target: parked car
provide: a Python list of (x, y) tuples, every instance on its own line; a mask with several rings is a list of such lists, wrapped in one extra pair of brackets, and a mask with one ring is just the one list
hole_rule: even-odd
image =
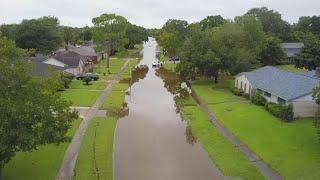
[(162, 65), (157, 61), (152, 63), (152, 67), (155, 68), (160, 67)]
[(96, 73), (87, 73), (80, 75), (75, 78), (78, 80), (83, 80), (84, 77), (90, 77), (92, 80), (97, 81), (99, 79), (99, 75)]
[(179, 61), (181, 59), (177, 56), (174, 56), (170, 58), (169, 61)]

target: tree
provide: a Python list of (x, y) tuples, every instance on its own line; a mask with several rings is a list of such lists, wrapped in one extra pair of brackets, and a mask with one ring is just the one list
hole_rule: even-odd
[(247, 15), (252, 15), (259, 19), (261, 21), (263, 28), (264, 32), (268, 33), (270, 35), (275, 36), (279, 38), (283, 41), (287, 41), (291, 39), (291, 27), (289, 23), (283, 20), (280, 13), (272, 10), (270, 10), (266, 7), (263, 7), (259, 8), (254, 8), (249, 10), (246, 14)]
[(208, 16), (204, 19), (200, 21), (200, 25), (202, 28), (202, 30), (205, 30), (206, 29), (220, 26), (226, 23), (228, 21), (224, 19), (221, 15), (216, 15), (218, 16)]
[(59, 28), (59, 22), (57, 18), (53, 17), (43, 17), (39, 19), (23, 20), (22, 22), (19, 26), (17, 31), (17, 35), (16, 42), (19, 47), (27, 49), (35, 49), (38, 53), (48, 54), (58, 49), (62, 42), (61, 33), (60, 35)]
[(258, 55), (258, 60), (264, 65), (278, 65), (284, 63), (286, 58), (286, 55), (280, 43), (281, 43), (280, 39), (270, 36), (266, 36), (264, 40), (262, 45), (260, 47), (260, 51)]
[(315, 36), (311, 33), (307, 33), (303, 35), (303, 37), (304, 47), (303, 47), (301, 52), (294, 57), (294, 63), (296, 67), (301, 68), (305, 68), (309, 70), (314, 70), (318, 67), (320, 66), (320, 40)]
[(106, 42), (109, 41), (112, 43), (112, 50), (116, 52), (124, 51), (125, 46), (128, 42), (128, 40), (126, 36), (126, 31), (128, 23), (126, 19), (124, 17), (113, 14), (102, 14), (101, 16), (93, 18), (92, 23), (94, 24), (93, 31), (93, 40), (97, 43), (97, 47), (99, 51), (104, 51), (106, 47)]
[(55, 143), (59, 143), (67, 140), (66, 134), (71, 125), (73, 119), (78, 115), (69, 108), (71, 104), (62, 99), (60, 95), (57, 91), (61, 85), (58, 78), (54, 77), (36, 77), (32, 75), (34, 72), (29, 61), (23, 60), (28, 56), (25, 50), (16, 48), (14, 42), (0, 36), (0, 80), (1, 84), (0, 89), (0, 150), (0, 176), (3, 166), (19, 151), (32, 151), (42, 144)]
[(295, 26), (295, 29), (298, 31), (307, 32), (311, 32), (319, 37), (320, 37), (320, 16), (311, 16), (313, 17), (307, 16), (302, 16), (304, 17), (300, 17), (298, 22)]
[(148, 33), (146, 29), (142, 27), (134, 25), (129, 23), (127, 28), (126, 31), (126, 35), (128, 39), (128, 44), (126, 46), (131, 49), (135, 47), (134, 46), (135, 44), (139, 44), (144, 41), (147, 41), (148, 39)]
[(244, 31), (245, 31), (246, 45), (248, 48), (257, 49), (258, 52), (258, 47), (262, 44), (264, 36), (263, 27), (261, 22), (255, 17), (251, 15), (245, 15), (243, 16), (239, 16), (235, 18), (235, 22), (242, 27), (243, 27)]
[(70, 27), (66, 27), (64, 28), (63, 29), (63, 35), (64, 43), (65, 41), (66, 45), (68, 45), (76, 38), (74, 37), (75, 35), (72, 28)]
[(157, 38), (159, 45), (163, 47), (166, 53), (170, 56), (174, 56), (178, 54), (179, 49), (182, 45), (183, 41), (184, 41), (187, 30), (187, 26), (188, 24), (186, 21), (171, 19), (169, 20), (168, 20), (160, 31)]
[(92, 29), (89, 27), (88, 26), (84, 27), (81, 31), (80, 35), (80, 39), (85, 42), (85, 41), (89, 41), (92, 40)]
[(86, 85), (90, 85), (89, 84), (92, 80), (89, 76), (85, 76), (83, 79), (83, 81)]
[(0, 28), (0, 35), (5, 36), (10, 39), (15, 41), (16, 40), (18, 27), (20, 25), (16, 24), (3, 24), (5, 25), (1, 25)]

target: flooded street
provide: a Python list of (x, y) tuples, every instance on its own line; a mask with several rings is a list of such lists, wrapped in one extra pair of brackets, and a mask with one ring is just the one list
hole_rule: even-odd
[(165, 88), (162, 79), (155, 75), (155, 70), (150, 66), (155, 59), (156, 42), (152, 39), (144, 45), (144, 57), (141, 63), (149, 66), (149, 70), (145, 78), (139, 81), (132, 86), (130, 96), (125, 97), (129, 108), (129, 115), (118, 120), (115, 137), (114, 162), (114, 180), (204, 180), (221, 179), (221, 175), (215, 167), (199, 143), (189, 144), (186, 135), (188, 131), (185, 123), (176, 111), (175, 105), (172, 94)]

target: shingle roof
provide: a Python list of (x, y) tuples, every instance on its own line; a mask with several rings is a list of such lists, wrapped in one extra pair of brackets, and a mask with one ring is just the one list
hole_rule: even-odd
[(78, 54), (78, 53), (70, 51), (60, 51), (56, 53), (53, 57), (54, 58), (57, 60), (58, 60), (71, 67), (78, 67), (79, 63), (81, 60), (81, 55)]
[(253, 87), (260, 89), (275, 95), (285, 100), (289, 101), (311, 93), (314, 87), (318, 86), (320, 81), (317, 79), (306, 76), (285, 71), (279, 69), (274, 67), (269, 66), (265, 66), (254, 71), (242, 73), (247, 77)]
[(95, 52), (94, 48), (91, 46), (69, 46), (69, 48), (68, 46), (69, 50), (77, 53), (81, 55), (82, 56), (97, 56), (97, 54)]
[(63, 71), (67, 68), (63, 67), (55, 66), (44, 63), (42, 62), (48, 58), (47, 56), (38, 55), (34, 58), (34, 62), (33, 60), (35, 67), (35, 75), (40, 76), (44, 75), (48, 72), (49, 68), (51, 68), (61, 71)]

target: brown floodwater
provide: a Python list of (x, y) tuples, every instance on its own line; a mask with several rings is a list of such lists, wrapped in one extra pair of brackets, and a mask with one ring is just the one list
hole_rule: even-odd
[(114, 180), (203, 180), (222, 179), (221, 175), (199, 143), (196, 142), (196, 138), (192, 136), (192, 131), (181, 118), (180, 114), (176, 112), (176, 109), (173, 96), (164, 86), (163, 80), (157, 76), (155, 70), (151, 66), (155, 59), (156, 42), (150, 38), (149, 42), (145, 43), (143, 51), (144, 57), (140, 64), (146, 64), (149, 68), (145, 78), (140, 80), (131, 86), (131, 92), (126, 96), (126, 100), (129, 111), (128, 115), (119, 119), (117, 125), (115, 136), (114, 155)]

